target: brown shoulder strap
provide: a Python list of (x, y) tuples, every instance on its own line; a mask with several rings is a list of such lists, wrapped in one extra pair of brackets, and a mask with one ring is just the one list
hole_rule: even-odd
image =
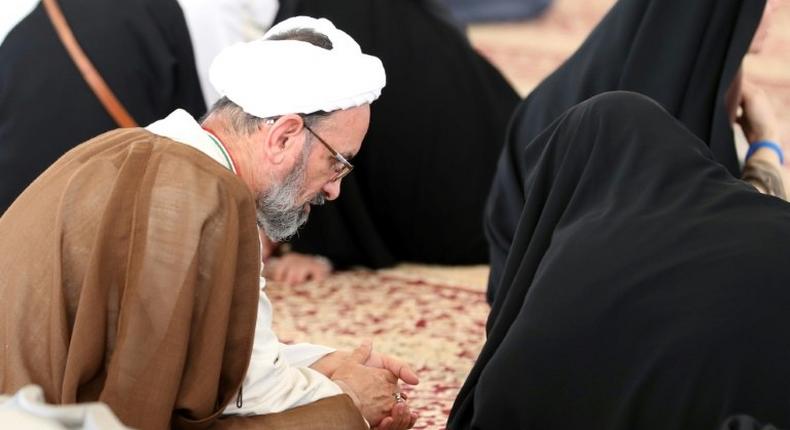
[(66, 20), (56, 0), (42, 0), (45, 9), (61, 41), (86, 82), (108, 113), (120, 127), (137, 127), (138, 125), (122, 104), (117, 98), (81, 48)]

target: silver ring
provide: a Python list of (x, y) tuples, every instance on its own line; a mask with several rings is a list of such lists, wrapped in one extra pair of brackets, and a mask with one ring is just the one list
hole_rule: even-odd
[(396, 402), (399, 403), (405, 402), (405, 398), (403, 396), (400, 392), (395, 392), (397, 393), (393, 393), (393, 395), (395, 399)]

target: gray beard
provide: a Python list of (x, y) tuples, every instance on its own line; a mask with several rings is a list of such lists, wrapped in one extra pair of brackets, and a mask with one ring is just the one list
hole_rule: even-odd
[[(292, 170), (282, 182), (274, 186), (269, 192), (259, 194), (256, 201), (257, 217), (257, 224), (272, 241), (283, 241), (293, 236), (308, 219), (308, 213), (304, 205), (298, 204), (297, 200), (304, 183), (307, 157), (305, 156)], [(320, 193), (308, 203), (315, 205), (322, 205), (325, 201), (324, 193)]]

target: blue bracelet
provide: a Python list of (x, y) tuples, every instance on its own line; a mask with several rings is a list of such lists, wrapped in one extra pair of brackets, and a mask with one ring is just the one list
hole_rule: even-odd
[(744, 159), (747, 160), (758, 150), (763, 148), (767, 148), (771, 149), (776, 152), (782, 165), (784, 164), (784, 155), (781, 146), (774, 142), (766, 140), (762, 140), (750, 144), (748, 151)]

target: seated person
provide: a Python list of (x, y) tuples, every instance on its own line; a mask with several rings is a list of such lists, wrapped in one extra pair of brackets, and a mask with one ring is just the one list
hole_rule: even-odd
[(311, 345), (281, 345), (271, 328), (271, 309), (260, 274), (261, 260), (258, 226), (270, 237), (284, 240), (306, 221), (311, 205), (338, 198), (341, 182), (368, 129), (371, 102), (377, 99), (385, 82), (384, 68), (378, 58), (363, 54), (353, 39), (327, 21), (299, 16), (270, 29), (265, 39), (229, 47), (215, 59), (209, 76), (222, 97), (200, 123), (180, 109), (146, 128), (114, 130), (80, 145), (58, 160), (18, 197), (0, 220), (0, 344), (6, 345), (0, 365), (0, 393), (10, 394), (29, 384), (41, 385), (47, 402), (61, 404), (102, 401), (127, 425), (136, 428), (248, 428), (275, 422), (289, 428), (363, 429), (366, 422), (383, 429), (409, 429), (417, 420), (399, 390), (399, 381), (416, 385), (418, 376), (402, 361), (372, 352), (369, 342), (350, 352)]
[[(790, 353), (788, 309), (790, 276), (786, 263), (790, 254), (790, 203), (759, 191), (782, 196), (781, 183), (771, 181), (781, 173), (782, 151), (766, 141), (753, 147), (746, 165), (758, 171), (754, 185), (739, 179), (717, 161), (711, 148), (657, 103), (637, 93), (619, 92), (601, 94), (570, 109), (530, 142), (523, 142), (525, 204), (487, 324), (487, 341), (449, 416), (448, 429), (620, 429), (758, 429), (755, 421), (732, 416), (745, 414), (780, 428), (790, 428), (788, 392), (790, 385)], [(759, 113), (766, 105), (763, 95), (746, 88), (743, 124), (761, 140), (775, 137), (771, 122)], [(529, 119), (519, 116), (513, 127)]]
[[(403, 261), (442, 264), (480, 264), (488, 262), (487, 247), (482, 226), (483, 208), (510, 116), (519, 98), (503, 76), (471, 46), (465, 34), (457, 28), (439, 0), (402, 1), (398, 0), (237, 0), (217, 2), (201, 0), (180, 0), (191, 35), (206, 100), (217, 100), (217, 93), (206, 88), (206, 63), (221, 46), (244, 40), (271, 24), (277, 10), (277, 21), (300, 15), (326, 16), (354, 37), (365, 51), (380, 58), (388, 71), (386, 95), (371, 112), (371, 125), (364, 148), (355, 161), (355, 173), (345, 180), (344, 198), (313, 210), (310, 223), (289, 243), (281, 245), (264, 238), (265, 274), (269, 280), (290, 283), (324, 279), (333, 269), (361, 265), (379, 269)], [(403, 127), (405, 111), (409, 111), (408, 127)], [(446, 192), (459, 186), (464, 192)]]
[(485, 229), (490, 251), (491, 267), (488, 289), (488, 302), (494, 302), (505, 263), (525, 202), (526, 161), (522, 156), (525, 146), (567, 109), (605, 91), (626, 90), (641, 93), (655, 100), (711, 148), (716, 159), (734, 175), (741, 174), (735, 148), (732, 127), (740, 95), (740, 66), (754, 39), (759, 40), (766, 30), (772, 7), (772, 0), (737, 0), (687, 2), (683, 0), (619, 0), (571, 57), (535, 89), (517, 109), (518, 127), (512, 126), (498, 165), (486, 208)]
[(281, 0), (277, 20), (296, 15), (326, 16), (356, 39), (365, 51), (381, 58), (389, 75), (384, 97), (372, 108), (370, 129), (365, 138), (364, 149), (355, 160), (355, 172), (345, 180), (344, 197), (311, 212), (311, 222), (290, 241), (290, 250), (265, 265), (271, 280), (295, 283), (324, 278), (332, 269), (360, 265), (376, 269), (405, 261), (429, 264), (484, 264), (488, 262), (488, 249), (483, 230), (483, 210), (504, 141), (507, 124), (519, 100), (516, 93), (500, 72), (475, 50), (464, 33), (458, 30), (439, 0)]
[[(118, 126), (87, 85), (57, 34), (41, 0), (15, 0), (0, 3), (0, 136), (0, 216), (38, 175), (69, 150), (84, 141)], [(140, 124), (149, 124), (180, 107), (195, 116), (204, 115), (206, 109), (195, 64), (189, 30), (177, 0), (146, 0), (115, 2), (100, 0), (57, 0), (80, 46), (133, 119)]]

